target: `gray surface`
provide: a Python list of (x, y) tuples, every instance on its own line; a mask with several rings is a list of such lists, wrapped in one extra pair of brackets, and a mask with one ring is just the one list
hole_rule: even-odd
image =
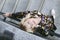
[(15, 4), (16, 0), (6, 0), (2, 10), (2, 12), (12, 12)]
[(30, 10), (30, 11), (34, 10), (38, 10), (41, 6), (41, 4), (43, 0), (30, 0), (29, 4), (26, 10)]
[(6, 30), (13, 32), (15, 34), (14, 39), (17, 40), (46, 40), (42, 38), (34, 35), (32, 34), (30, 34), (19, 29), (14, 27), (15, 26), (12, 26), (8, 24), (1, 21), (0, 22), (0, 32), (3, 33), (5, 29)]
[[(41, 11), (43, 14), (50, 15), (51, 13), (50, 12), (51, 9), (55, 9), (56, 12), (56, 14), (55, 14), (56, 18), (55, 18), (55, 24), (57, 26), (57, 30), (55, 31), (60, 34), (60, 31), (59, 30), (60, 30), (60, 0), (45, 0), (44, 5), (43, 2), (44, 0), (0, 0), (0, 11), (2, 11), (2, 12), (19, 12), (19, 11), (25, 11), (25, 10), (35, 10), (35, 9)], [(27, 38), (25, 38), (23, 34), (26, 32), (24, 32), (20, 30), (19, 29), (15, 30), (15, 28), (10, 25), (0, 21), (0, 32), (3, 32), (3, 30), (7, 29), (8, 30), (12, 31), (12, 32), (16, 32), (15, 34), (16, 34), (15, 37), (16, 40), (19, 40), (19, 38), (18, 37), (22, 37), (20, 38), (21, 40), (24, 40), (25, 39), (25, 40), (28, 40), (29, 39), (31, 40), (32, 39), (32, 40), (35, 40), (36, 39), (37, 40), (37, 38), (40, 39), (39, 37), (36, 38), (34, 35), (35, 38), (32, 37), (32, 36), (30, 36), (31, 34), (26, 33), (25, 36), (27, 36)], [(56, 37), (51, 37), (51, 39), (50, 39), (50, 36), (48, 40), (50, 39), (50, 40), (60, 40), (59, 38)], [(10, 28), (11, 26), (12, 28)], [(19, 34), (20, 32), (21, 34)], [(22, 35), (22, 36), (19, 36)], [(5, 27), (7, 27), (5, 28)], [(16, 37), (16, 36), (18, 36)], [(43, 6), (42, 5), (43, 5)], [(2, 26), (2, 27), (1, 27)], [(1, 30), (2, 30), (2, 31)], [(22, 32), (22, 33), (21, 33)], [(23, 38), (24, 38), (24, 39)], [(54, 39), (53, 39), (54, 38)], [(42, 40), (43, 40), (43, 39)]]
[(16, 12), (25, 11), (28, 5), (30, 0), (19, 0), (19, 4), (18, 2), (17, 7), (15, 11)]
[(56, 0), (45, 0), (44, 5), (43, 3), (43, 7), (41, 11), (41, 12), (46, 15), (50, 15), (50, 10), (54, 8), (56, 2), (54, 1)]
[(0, 12), (2, 8), (5, 1), (6, 0), (0, 0)]
[(56, 16), (55, 21), (55, 25), (56, 25), (58, 30), (55, 31), (60, 34), (60, 30), (59, 32), (60, 28), (60, 0), (56, 0), (55, 3), (56, 1), (55, 6), (56, 15), (55, 13)]

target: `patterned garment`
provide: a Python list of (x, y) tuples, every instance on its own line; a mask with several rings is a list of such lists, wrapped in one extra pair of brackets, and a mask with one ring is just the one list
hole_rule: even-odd
[[(35, 23), (31, 20), (34, 20), (32, 19), (31, 18), (35, 18), (34, 14), (35, 15), (38, 15), (41, 19), (40, 23), (37, 24), (41, 27), (37, 29), (37, 32), (40, 32), (43, 36), (44, 35), (48, 34), (49, 30), (55, 31), (56, 29), (55, 25), (54, 24), (54, 20), (53, 16), (46, 15), (48, 16), (41, 14), (42, 15), (37, 14), (38, 12), (39, 11), (35, 12), (36, 11), (31, 12), (31, 14), (30, 11), (28, 12), (20, 12), (14, 13), (12, 14), (12, 18), (22, 18), (22, 19), (26, 17), (27, 13), (28, 15), (30, 12), (31, 16), (30, 19), (29, 20), (32, 22), (25, 21), (28, 23), (32, 25), (33, 24)], [(24, 25), (23, 23), (22, 25)], [(29, 26), (29, 25), (28, 24), (28, 26)], [(24, 28), (23, 27), (23, 29), (24, 29)], [(40, 31), (38, 31), (38, 30), (39, 30)]]
[(53, 25), (54, 23), (51, 17), (49, 16), (42, 15), (41, 18), (41, 26), (45, 28), (43, 29), (49, 29), (53, 28)]
[(56, 30), (56, 28), (54, 24), (54, 21), (53, 16), (51, 16), (47, 15), (47, 16), (42, 14), (41, 17), (41, 21), (39, 25), (40, 25), (40, 28), (36, 30), (38, 30), (42, 35), (48, 35), (49, 31), (49, 30), (54, 31)]

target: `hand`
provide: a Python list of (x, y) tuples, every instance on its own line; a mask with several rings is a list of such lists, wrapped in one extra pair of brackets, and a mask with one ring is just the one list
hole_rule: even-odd
[(3, 15), (3, 16), (8, 17), (12, 16), (12, 14), (10, 13), (6, 13), (4, 14)]

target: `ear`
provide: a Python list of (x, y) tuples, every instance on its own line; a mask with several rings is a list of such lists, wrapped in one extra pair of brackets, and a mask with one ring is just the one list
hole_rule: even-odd
[(54, 9), (53, 8), (51, 11), (51, 14), (55, 20), (56, 14)]

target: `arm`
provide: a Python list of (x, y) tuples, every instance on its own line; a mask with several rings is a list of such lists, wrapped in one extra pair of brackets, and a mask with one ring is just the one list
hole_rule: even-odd
[(13, 18), (20, 18), (24, 17), (24, 13), (22, 12), (16, 12), (18, 13), (14, 13), (10, 14), (13, 15), (9, 17)]
[(27, 14), (31, 12), (29, 11), (23, 11), (25, 12), (20, 12), (12, 13), (12, 16), (10, 17), (21, 18), (26, 17)]
[(24, 17), (27, 13), (23, 12), (17, 12), (15, 13), (8, 13), (2, 14), (6, 17), (15, 18), (20, 18)]

